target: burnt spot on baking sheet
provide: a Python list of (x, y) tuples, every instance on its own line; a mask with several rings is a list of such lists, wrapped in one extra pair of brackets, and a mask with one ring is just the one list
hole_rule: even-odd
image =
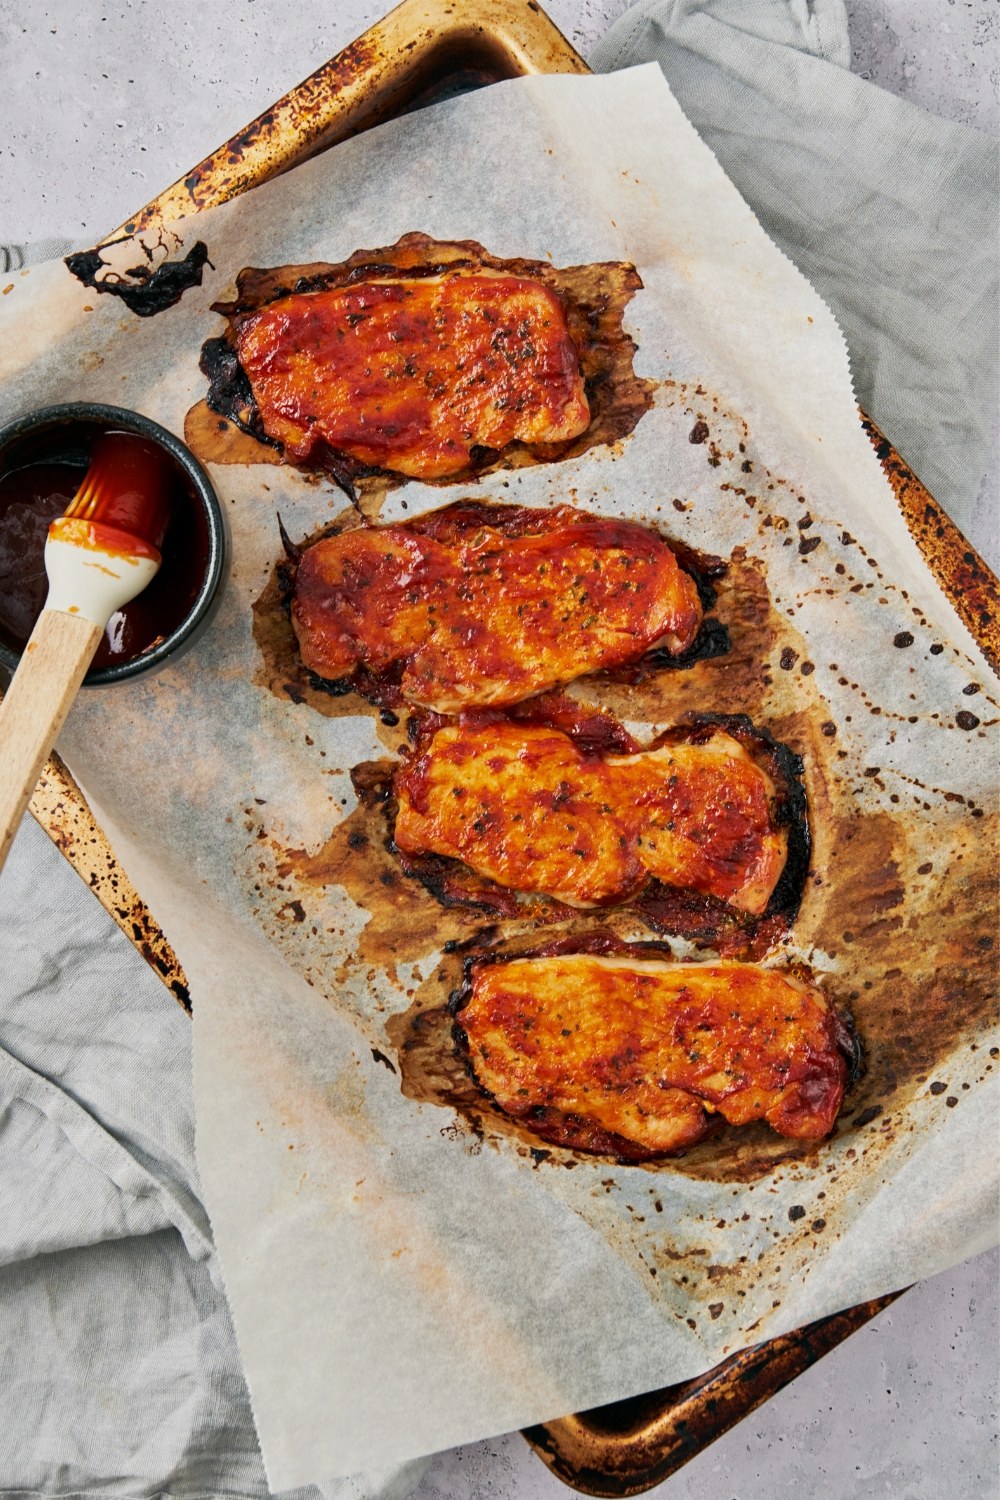
[[(350, 44), (294, 90), (282, 98), (188, 173), (180, 184), (188, 196), (187, 215), (226, 202), (290, 165), (288, 158), (289, 133), (293, 131), (300, 148), (296, 162), (316, 149), (320, 140), (324, 149), (345, 136), (330, 135), (329, 106), (332, 98), (370, 72), (383, 60), (377, 45), (364, 35)], [(126, 234), (138, 234), (159, 222), (163, 207), (157, 198), (123, 227)], [(398, 102), (393, 91), (390, 104), (376, 110), (373, 123), (394, 113)], [(261, 171), (261, 158), (267, 161), (269, 170)], [(345, 131), (344, 135), (356, 134), (356, 128)]]
[(937, 503), (871, 420), (865, 416), (863, 423), (921, 554), (980, 647), (982, 653), (994, 672), (1000, 674), (1000, 582), (990, 568), (972, 548), (947, 514)]
[[(407, 1012), (391, 1016), (386, 1025), (386, 1032), (398, 1060), (401, 1090), (404, 1096), (418, 1103), (427, 1103), (456, 1110), (464, 1128), (451, 1132), (478, 1146), (489, 1135), (516, 1135), (529, 1149), (537, 1141), (524, 1129), (508, 1130), (506, 1117), (479, 1090), (456, 1049), (452, 1033), (453, 1023), (444, 994), (435, 1005), (426, 998), (418, 998)], [(440, 991), (441, 981), (436, 975), (432, 987)]]
[[(703, 618), (693, 644), (685, 651), (675, 655), (661, 649), (648, 652), (636, 665), (636, 670), (644, 675), (656, 670), (679, 671), (691, 670), (698, 662), (711, 660), (728, 654), (731, 648), (731, 638), (727, 627), (714, 617)], [(618, 680), (627, 680), (621, 673), (613, 674)], [(632, 669), (622, 669), (623, 673)]]
[(145, 318), (151, 317), (177, 304), (186, 290), (202, 284), (203, 271), (206, 264), (213, 270), (205, 243), (198, 240), (182, 260), (161, 262), (156, 268), (141, 264), (121, 273), (110, 270), (101, 278), (98, 273), (108, 265), (97, 249), (72, 254), (64, 258), (67, 268), (84, 286), (97, 292), (117, 297), (137, 316)]
[(74, 779), (58, 753), (53, 751), (41, 774), (32, 797), (29, 810), (46, 833), (181, 1006), (190, 1013), (192, 1004), (187, 978), (169, 942), (115, 856), (106, 835), (95, 820)]
[[(282, 445), (267, 435), (247, 376), (240, 363), (235, 346), (227, 336), (205, 341), (199, 360), (199, 368), (210, 382), (207, 397), (190, 409), (185, 418), (185, 439), (201, 459), (218, 463), (284, 463)], [(322, 469), (353, 500), (356, 495), (355, 480), (375, 472), (345, 455), (330, 450)]]
[[(550, 463), (577, 456), (594, 447), (611, 445), (627, 437), (653, 403), (654, 382), (636, 377), (632, 367), (636, 346), (622, 326), (625, 308), (642, 283), (633, 265), (613, 261), (565, 268), (522, 258), (500, 260), (475, 241), (436, 242), (422, 233), (410, 233), (390, 247), (357, 251), (343, 263), (315, 263), (262, 270), (248, 268), (238, 273), (235, 299), (213, 306), (231, 321), (224, 339), (238, 365), (233, 319), (292, 294), (333, 289), (388, 275), (409, 278), (438, 275), (449, 269), (494, 270), (537, 281), (556, 294), (564, 307), (569, 334), (577, 350), (592, 420), (580, 437), (552, 444), (512, 442), (501, 450), (475, 449), (471, 466), (444, 479), (422, 481), (441, 485), (468, 482), (495, 471)], [(328, 446), (317, 453), (313, 467), (330, 476), (349, 496), (384, 496), (387, 490), (406, 482), (405, 476), (366, 466)], [(219, 386), (205, 397), (207, 408), (228, 421), (236, 405), (241, 414), (236, 426), (252, 439), (261, 425), (256, 405), (228, 395), (229, 386)], [(245, 462), (246, 445), (234, 445), (232, 459), (220, 456), (220, 444), (215, 444), (212, 462)], [(190, 433), (196, 444), (210, 430), (202, 418), (189, 415)], [(220, 363), (219, 352), (202, 353), (209, 363)], [(193, 448), (199, 457), (210, 455)]]

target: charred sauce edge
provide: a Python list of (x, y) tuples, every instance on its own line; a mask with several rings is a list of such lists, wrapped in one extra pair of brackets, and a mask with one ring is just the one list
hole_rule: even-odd
[[(455, 1057), (460, 1060), (473, 1084), (505, 1118), (512, 1119), (543, 1139), (562, 1148), (609, 1156), (624, 1165), (683, 1157), (691, 1147), (655, 1153), (576, 1114), (567, 1114), (550, 1106), (534, 1106), (522, 1116), (508, 1115), (478, 1080), (467, 1035), (459, 1017), (472, 998), (475, 974), (484, 967), (516, 961), (581, 954), (606, 955), (642, 960), (672, 958), (670, 947), (664, 943), (626, 943), (612, 933), (582, 933), (556, 939), (537, 948), (521, 951), (472, 952), (464, 957), (461, 985), (450, 993), (447, 1009), (451, 1017)], [(835, 1044), (848, 1065), (845, 1095), (864, 1073), (863, 1050), (851, 1014), (830, 1004)], [(712, 1114), (699, 1144), (725, 1129), (727, 1123), (720, 1114)], [(795, 965), (790, 971), (809, 983), (813, 977), (804, 965)], [(449, 944), (444, 951), (456, 951), (459, 945)]]
[(201, 284), (205, 264), (214, 270), (205, 243), (198, 240), (182, 261), (164, 261), (153, 271), (146, 265), (139, 265), (124, 272), (126, 280), (114, 271), (98, 280), (98, 271), (108, 264), (97, 249), (73, 254), (63, 258), (67, 268), (83, 285), (99, 293), (117, 296), (136, 315), (144, 318), (154, 316), (179, 302), (185, 291)]
[[(652, 877), (637, 896), (603, 911), (634, 914), (654, 932), (681, 937), (730, 957), (762, 958), (791, 927), (800, 907), (809, 866), (811, 844), (806, 793), (800, 779), (805, 769), (801, 756), (754, 725), (746, 715), (692, 714), (657, 738), (647, 749), (670, 743), (704, 743), (720, 728), (741, 744), (753, 761), (769, 774), (776, 787), (774, 822), (788, 831), (786, 864), (764, 912), (755, 917), (714, 896), (667, 885)], [(515, 893), (474, 872), (460, 860), (436, 854), (411, 856), (398, 849), (393, 836), (398, 807), (393, 785), (398, 763), (369, 761), (352, 769), (351, 779), (361, 803), (371, 810), (381, 806), (387, 825), (386, 845), (408, 877), (416, 880), (445, 907), (466, 907), (508, 918), (529, 916), (531, 908), (518, 901)], [(530, 699), (508, 710), (480, 710), (495, 721), (535, 722), (563, 731), (584, 755), (634, 753), (639, 748), (613, 716), (577, 703), (556, 692)], [(408, 719), (408, 737), (418, 751), (447, 720), (440, 715), (421, 713)], [(549, 899), (543, 907), (552, 919), (579, 917), (578, 910)]]
[[(521, 258), (505, 260), (492, 256), (475, 241), (436, 242), (419, 233), (406, 235), (382, 252), (358, 251), (345, 262), (267, 286), (268, 277), (280, 277), (287, 267), (264, 272), (249, 268), (238, 274), (236, 299), (212, 304), (212, 309), (231, 320), (225, 335), (205, 341), (198, 365), (210, 384), (205, 400), (208, 408), (257, 440), (283, 453), (283, 444), (266, 436), (248, 377), (239, 362), (232, 319), (291, 296), (349, 287), (389, 275), (397, 280), (419, 280), (460, 271), (494, 269), (540, 281), (565, 304), (569, 294), (549, 284), (550, 265)], [(356, 480), (380, 475), (396, 482), (406, 479), (393, 471), (365, 464), (326, 443), (317, 445), (316, 456), (308, 468), (329, 475), (353, 504), (357, 499)], [(398, 265), (389, 260), (367, 258), (409, 247), (400, 258), (405, 260), (415, 244), (430, 252), (445, 245), (466, 248), (470, 254), (456, 259), (430, 260), (423, 264)], [(446, 483), (468, 482), (496, 463), (503, 451), (478, 445), (472, 447), (470, 468), (447, 479)], [(541, 462), (557, 461), (576, 439), (561, 445), (524, 445)], [(584, 378), (586, 394), (592, 406), (606, 373)], [(628, 274), (627, 284), (630, 295), (643, 287), (635, 267), (622, 265)], [(634, 354), (636, 345), (622, 329), (620, 311), (615, 336), (630, 343)], [(262, 285), (266, 290), (250, 291)]]
[[(421, 536), (429, 534), (444, 519), (470, 532), (485, 526), (509, 537), (531, 534), (531, 523), (546, 512), (530, 507), (464, 500), (392, 526)], [(715, 617), (704, 617), (694, 641), (687, 651), (674, 657), (661, 647), (648, 650), (634, 662), (601, 674), (608, 680), (636, 685), (657, 670), (690, 670), (697, 662), (727, 655), (732, 646), (728, 628)], [(408, 707), (400, 688), (406, 660), (401, 658), (379, 673), (362, 664), (346, 677), (328, 680), (309, 670), (308, 676), (311, 688), (337, 698), (355, 692), (375, 706), (389, 711)], [(716, 555), (702, 554), (667, 538), (660, 538), (671, 548), (681, 569), (693, 579), (704, 611), (713, 608), (718, 596), (713, 584), (725, 575), (729, 565)], [(277, 570), (282, 608), (290, 615), (297, 566), (304, 552), (322, 540), (340, 534), (340, 527), (328, 528), (301, 545), (291, 541), (279, 515), (278, 526), (286, 561), (279, 562)], [(587, 513), (581, 513), (581, 520), (596, 519)], [(660, 536), (654, 527), (643, 527), (655, 535)]]

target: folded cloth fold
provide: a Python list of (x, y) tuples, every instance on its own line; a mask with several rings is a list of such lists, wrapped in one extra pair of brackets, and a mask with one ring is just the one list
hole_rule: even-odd
[[(269, 1493), (195, 1163), (190, 1021), (34, 822), (26, 817), (0, 880), (0, 1340), (0, 1496), (106, 1496), (134, 1500), (167, 1492), (176, 1497), (231, 1496), (265, 1500)], [(427, 1459), (288, 1493), (290, 1500), (399, 1500), (421, 1479)]]
[(75, 248), (72, 241), (60, 238), (53, 238), (26, 244), (0, 244), (0, 272), (16, 271), (66, 255)]
[(606, 72), (650, 61), (658, 62), (678, 102), (771, 237), (805, 275), (835, 313), (849, 345), (856, 397), (940, 504), (967, 531), (988, 457), (998, 398), (998, 212), (1000, 165), (996, 141), (978, 131), (931, 115), (847, 71), (850, 55), (845, 6), (839, 0), (641, 0), (608, 31), (589, 59), (596, 71)]

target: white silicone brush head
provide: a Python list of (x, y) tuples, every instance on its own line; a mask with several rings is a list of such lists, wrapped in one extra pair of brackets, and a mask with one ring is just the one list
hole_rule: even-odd
[(105, 629), (113, 613), (138, 595), (153, 579), (160, 567), (160, 553), (122, 532), (90, 522), (62, 517), (51, 523), (43, 557), (50, 586), (44, 608), (80, 615)]

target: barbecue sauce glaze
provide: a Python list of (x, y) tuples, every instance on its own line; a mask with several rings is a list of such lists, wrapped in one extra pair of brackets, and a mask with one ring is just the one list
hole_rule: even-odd
[[(85, 463), (41, 460), (0, 474), (0, 636), (10, 649), (22, 651), (45, 604), (48, 586), (44, 562), (44, 547), (50, 521), (66, 511), (86, 471)], [(146, 590), (112, 616), (92, 663), (92, 670), (124, 664), (154, 647), (176, 630), (191, 609), (205, 575), (209, 546), (203, 511), (178, 470), (174, 469), (171, 519), (162, 548), (162, 567)]]

